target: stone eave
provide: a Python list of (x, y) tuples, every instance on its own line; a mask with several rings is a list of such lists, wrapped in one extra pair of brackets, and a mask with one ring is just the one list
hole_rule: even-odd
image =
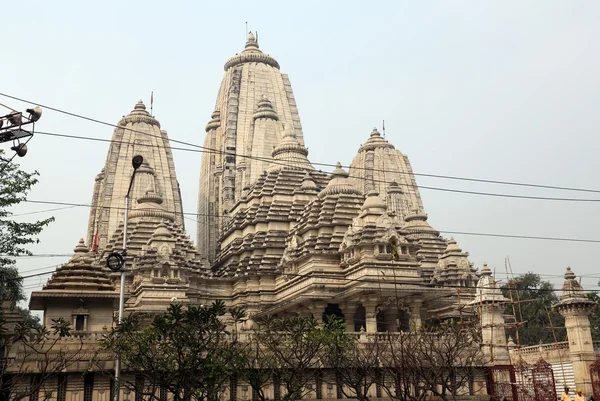
[(427, 301), (437, 299), (444, 297), (449, 297), (453, 295), (453, 291), (441, 288), (434, 288), (411, 285), (387, 283), (381, 282), (383, 283), (358, 283), (333, 297), (333, 299), (340, 301), (347, 298), (354, 297), (359, 293), (382, 293), (394, 295), (398, 294), (404, 297), (409, 297), (417, 294), (423, 301)]
[(70, 290), (42, 290), (32, 292), (29, 304), (29, 309), (34, 310), (42, 310), (46, 299), (59, 298), (57, 299), (69, 298), (84, 299), (88, 298), (99, 299), (118, 299), (120, 295), (116, 292), (107, 291), (105, 292), (78, 292)]

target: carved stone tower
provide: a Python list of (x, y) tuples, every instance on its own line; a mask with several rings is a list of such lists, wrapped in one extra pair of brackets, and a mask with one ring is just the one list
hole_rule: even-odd
[(565, 319), (570, 356), (572, 361), (575, 380), (577, 387), (582, 389), (585, 395), (592, 395), (592, 386), (589, 367), (596, 359), (591, 335), (589, 315), (595, 307), (595, 303), (587, 298), (581, 284), (576, 280), (576, 276), (569, 266), (565, 274), (565, 281), (563, 285), (559, 302), (554, 307)]
[(198, 248), (210, 261), (214, 261), (218, 238), (224, 224), (223, 215), (231, 211), (236, 202), (240, 199), (243, 189), (255, 183), (270, 164), (273, 150), (277, 147), (286, 135), (293, 138), (303, 148), (304, 142), (298, 111), (288, 76), (280, 72), (278, 62), (271, 56), (260, 51), (257, 39), (254, 34), (249, 33), (244, 50), (229, 59), (224, 66), (225, 72), (217, 97), (216, 106), (211, 119), (207, 126), (204, 144), (208, 151), (202, 155), (198, 207)]
[(147, 111), (145, 106), (140, 99), (131, 112), (120, 120), (114, 131), (104, 167), (96, 177), (86, 239), (86, 243), (95, 251), (104, 248), (124, 216), (123, 201), (128, 188), (132, 172), (131, 161), (132, 157), (138, 154), (143, 156), (144, 163), (138, 172), (131, 195), (132, 200), (142, 195), (150, 183), (154, 186), (153, 175), (157, 178), (155, 191), (164, 199), (164, 209), (174, 214), (176, 223), (184, 227), (181, 197), (167, 131), (161, 129), (160, 123)]

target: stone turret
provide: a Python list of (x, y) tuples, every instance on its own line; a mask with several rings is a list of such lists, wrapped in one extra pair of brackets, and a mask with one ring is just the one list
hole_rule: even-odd
[(114, 131), (105, 164), (101, 172), (96, 178), (86, 240), (95, 252), (105, 246), (123, 218), (123, 203), (133, 171), (131, 164), (132, 157), (138, 154), (143, 156), (144, 163), (137, 172), (136, 181), (130, 197), (134, 199), (146, 190), (146, 177), (153, 175), (158, 182), (155, 191), (163, 197), (166, 209), (174, 214), (176, 222), (183, 227), (182, 208), (181, 198), (168, 136), (166, 131), (162, 130), (159, 122), (149, 114), (141, 99), (131, 112), (120, 120)]
[(560, 301), (554, 307), (565, 319), (569, 348), (574, 374), (576, 386), (582, 389), (585, 395), (591, 395), (593, 392), (589, 368), (591, 363), (596, 360), (591, 334), (589, 316), (597, 304), (586, 297), (585, 292), (580, 283), (576, 279), (576, 275), (568, 266), (565, 275), (565, 280), (561, 290)]
[(44, 310), (44, 324), (49, 325), (52, 320), (61, 317), (67, 321), (72, 322), (73, 328), (78, 331), (100, 331), (104, 328), (112, 325), (112, 314), (117, 305), (118, 293), (103, 264), (104, 260), (98, 260), (81, 239), (74, 250), (74, 254), (68, 262), (60, 266), (48, 281), (41, 291), (34, 291), (31, 296), (29, 308), (33, 310)]
[(440, 257), (438, 265), (434, 273), (433, 280), (433, 284), (443, 286), (462, 287), (466, 289), (473, 289), (477, 283), (476, 269), (471, 264), (468, 259), (469, 254), (461, 249), (452, 237), (448, 242), (447, 248)]
[(504, 322), (503, 311), (508, 300), (503, 296), (491, 271), (486, 264), (484, 264), (476, 287), (475, 298), (470, 304), (478, 309), (478, 314), (480, 319), (482, 338), (482, 348), (483, 352), (490, 364), (497, 365), (508, 364), (510, 360)]
[[(261, 51), (257, 37), (250, 32), (242, 52), (230, 58), (225, 65), (225, 71), (211, 121), (208, 125), (204, 146), (215, 151), (202, 154), (200, 181), (198, 200), (198, 248), (212, 263), (217, 252), (216, 238), (220, 236), (224, 223), (221, 216), (230, 211), (241, 197), (242, 188), (254, 185), (271, 164), (271, 157), (285, 156), (283, 148), (276, 156), (272, 156), (273, 150), (278, 148), (287, 133), (300, 147), (304, 147), (304, 140), (298, 111), (288, 76), (281, 73), (279, 64), (273, 57)], [(307, 161), (302, 161), (303, 166), (308, 165)]]

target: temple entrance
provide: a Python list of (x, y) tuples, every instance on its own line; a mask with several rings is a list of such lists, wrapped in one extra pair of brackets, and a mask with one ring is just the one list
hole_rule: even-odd
[(328, 318), (329, 319), (333, 317), (337, 319), (341, 319), (342, 321), (344, 320), (344, 316), (338, 304), (327, 304), (327, 306), (324, 311), (323, 314), (323, 321), (326, 322)]
[(354, 331), (358, 333), (361, 329), (361, 328), (366, 330), (366, 313), (365, 309), (362, 304), (359, 304), (356, 310), (355, 314), (354, 327)]
[(598, 359), (590, 365), (590, 369), (591, 381), (593, 391), (593, 395), (596, 400), (600, 400), (600, 359)]

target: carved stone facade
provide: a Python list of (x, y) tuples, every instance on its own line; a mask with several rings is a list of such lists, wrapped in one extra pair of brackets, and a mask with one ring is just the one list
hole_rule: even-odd
[[(295, 102), (288, 77), (280, 72), (277, 60), (259, 50), (257, 39), (250, 33), (244, 50), (227, 62), (216, 105), (206, 129), (205, 145), (209, 150), (202, 155), (198, 210), (198, 251), (185, 234), (180, 195), (167, 134), (140, 101), (115, 130), (105, 166), (96, 179), (87, 237), (77, 245), (73, 258), (59, 269), (43, 289), (32, 294), (30, 308), (45, 311), (45, 322), (61, 317), (73, 322), (76, 330), (95, 338), (114, 324), (120, 274), (113, 273), (104, 266), (108, 253), (121, 250), (123, 241), (123, 199), (132, 174), (131, 157), (141, 153), (145, 161), (136, 173), (128, 219), (126, 294), (125, 313), (163, 311), (171, 302), (199, 305), (222, 299), (229, 306), (244, 306), (250, 314), (245, 329), (266, 315), (305, 315), (321, 321), (327, 314), (344, 318), (348, 332), (406, 332), (443, 319), (481, 317), (484, 341), (492, 360), (506, 362), (508, 355), (502, 313), (503, 299), (488, 268), (483, 269), (480, 276), (454, 239), (447, 240), (429, 225), (409, 159), (374, 130), (360, 148), (347, 173), (339, 163), (330, 175), (316, 170), (310, 163)], [(573, 334), (585, 326), (586, 303), (579, 296), (564, 296), (559, 311), (567, 317), (569, 333), (579, 339), (571, 354), (583, 361), (591, 358), (584, 334)]]

